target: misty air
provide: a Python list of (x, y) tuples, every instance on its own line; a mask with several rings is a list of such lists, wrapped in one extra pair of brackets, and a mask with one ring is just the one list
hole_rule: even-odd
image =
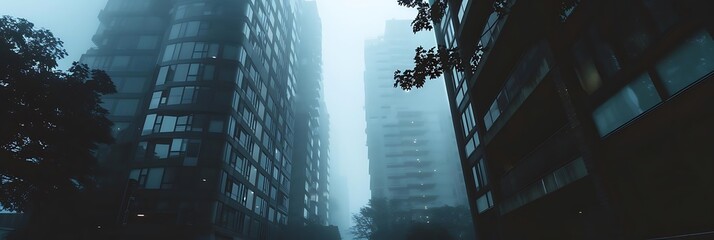
[(708, 106), (714, 102), (714, 5), (706, 0), (70, 0), (2, 0), (0, 12), (0, 240), (431, 240), (485, 240), (714, 239), (714, 108)]

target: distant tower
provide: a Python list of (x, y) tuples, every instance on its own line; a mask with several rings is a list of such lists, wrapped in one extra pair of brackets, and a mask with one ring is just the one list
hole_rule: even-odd
[(301, 24), (302, 36), (298, 52), (301, 57), (297, 61), (300, 70), (298, 76), (299, 82), (296, 90), (298, 97), (296, 103), (294, 137), (292, 168), (292, 178), (290, 194), (289, 226), (297, 232), (305, 225), (310, 224), (327, 226), (329, 219), (329, 154), (329, 117), (324, 102), (322, 70), (322, 38), (321, 21), (315, 1), (308, 1), (303, 4), (303, 17), (300, 22)]
[(372, 198), (385, 198), (393, 204), (392, 209), (403, 213), (415, 220), (424, 220), (426, 216), (420, 214), (420, 210), (424, 210), (445, 205), (455, 206), (464, 204), (466, 197), (462, 190), (464, 185), (450, 116), (443, 81), (435, 80), (428, 82), (426, 87), (417, 91), (406, 92), (394, 87), (392, 77), (395, 70), (411, 67), (415, 46), (432, 46), (436, 44), (432, 34), (413, 34), (410, 30), (410, 21), (400, 20), (387, 21), (385, 35), (377, 39), (367, 41), (365, 49), (365, 61), (366, 69), (364, 74), (367, 130), (367, 139)]

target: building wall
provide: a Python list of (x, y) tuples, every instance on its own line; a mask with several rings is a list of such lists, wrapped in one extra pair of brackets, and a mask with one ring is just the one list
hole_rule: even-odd
[(128, 148), (109, 154), (110, 158), (122, 153), (120, 160), (129, 170), (122, 177), (133, 181), (124, 197), (131, 200), (122, 206), (123, 232), (126, 238), (135, 239), (175, 236), (179, 239), (268, 239), (277, 237), (287, 218), (295, 111), (300, 33), (296, 18), (302, 13), (299, 1), (182, 1), (162, 0), (144, 1), (110, 0), (100, 15), (101, 25), (94, 39), (98, 47), (89, 51), (81, 59), (91, 67), (107, 70), (121, 93), (105, 98), (105, 104), (120, 127), (125, 120), (132, 130), (127, 133)]
[(419, 45), (434, 45), (434, 38), (427, 34), (413, 34), (410, 30), (409, 21), (399, 20), (387, 21), (385, 35), (378, 39), (367, 41), (365, 49), (365, 106), (367, 126), (368, 152), (370, 164), (370, 187), (373, 198), (385, 198), (395, 204), (395, 211), (409, 212), (447, 205), (458, 205), (463, 203), (462, 180), (453, 176), (458, 174), (458, 157), (455, 146), (452, 127), (449, 119), (443, 82), (439, 79), (428, 83), (429, 87), (419, 91), (405, 92), (393, 87), (392, 77), (395, 69), (404, 69), (412, 63), (408, 60), (413, 57), (413, 47)]
[(321, 24), (316, 2), (303, 2), (303, 14), (300, 20), (300, 25), (303, 36), (300, 45), (299, 74), (298, 74), (295, 131), (295, 150), (293, 154), (293, 173), (289, 220), (289, 225), (296, 231), (302, 231), (305, 224), (328, 225), (329, 184), (327, 180), (329, 176), (329, 157), (328, 153), (329, 143), (329, 127), (328, 116), (324, 105), (322, 81), (321, 35), (322, 37)]
[(709, 4), (704, 1), (580, 1), (574, 8), (561, 10), (561, 1), (505, 1), (505, 11), (496, 12), (491, 1), (449, 1), (446, 18), (436, 28), (437, 42), (448, 47), (457, 47), (466, 58), (475, 54), (480, 57), (475, 68), (465, 72), (446, 70), (447, 88), (470, 203), (477, 233), (481, 239), (644, 239), (705, 232), (713, 229), (711, 218), (698, 213), (712, 211), (710, 204), (703, 203), (714, 199), (711, 189), (714, 181), (696, 169), (711, 169), (711, 163), (701, 160), (711, 158), (711, 153), (705, 150), (712, 140), (694, 132), (710, 130), (711, 125), (703, 123), (713, 115), (704, 104), (711, 100), (711, 79), (714, 45), (712, 25), (706, 18)]

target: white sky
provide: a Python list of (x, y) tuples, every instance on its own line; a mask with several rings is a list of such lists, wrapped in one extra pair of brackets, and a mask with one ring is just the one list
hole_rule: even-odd
[(397, 5), (397, 0), (318, 0), (318, 5), (323, 25), (323, 65), (325, 97), (331, 120), (331, 161), (337, 168), (338, 174), (344, 175), (349, 180), (350, 203), (350, 211), (354, 213), (358, 212), (360, 207), (364, 206), (370, 197), (368, 164), (365, 129), (363, 73), (364, 69), (364, 41), (383, 35), (385, 21), (389, 19), (404, 19), (413, 18), (416, 13), (406, 8)]
[[(383, 34), (385, 21), (389, 19), (406, 19), (413, 18), (415, 14), (413, 10), (398, 6), (395, 0), (317, 0), (323, 24), (323, 64), (325, 96), (331, 120), (331, 148), (332, 164), (337, 172), (331, 173), (345, 176), (349, 180), (350, 200), (350, 210), (353, 214), (366, 204), (370, 196), (367, 153), (365, 132), (363, 74), (364, 67), (363, 50), (364, 40), (378, 37)], [(108, 0), (0, 0), (0, 15), (9, 15), (28, 19), (38, 27), (49, 29), (64, 42), (69, 56), (60, 62), (60, 67), (66, 69), (84, 53), (92, 45), (91, 38), (98, 26), (97, 16)]]

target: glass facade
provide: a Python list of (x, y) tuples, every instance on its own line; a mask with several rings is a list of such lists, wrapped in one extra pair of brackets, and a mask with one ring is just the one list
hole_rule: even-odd
[(701, 30), (696, 33), (685, 41), (660, 61), (656, 66), (657, 71), (660, 75), (669, 94), (674, 94), (683, 89), (689, 85), (714, 71), (714, 41), (711, 34), (707, 31)]
[(643, 74), (633, 81), (596, 109), (593, 113), (594, 120), (601, 136), (606, 135), (627, 122), (643, 113), (654, 106), (661, 101), (661, 100), (651, 80), (647, 74)]
[[(98, 46), (83, 56), (82, 61), (94, 68), (105, 69), (116, 83), (120, 94), (108, 96), (102, 105), (110, 110), (113, 120), (127, 122), (117, 126), (136, 130), (125, 139), (136, 147), (127, 170), (129, 180), (138, 181), (138, 189), (134, 195), (135, 202), (127, 207), (129, 226), (161, 222), (179, 229), (191, 229), (194, 224), (216, 226), (216, 231), (193, 233), (201, 236), (239, 236), (249, 239), (268, 239), (276, 237), (288, 222), (288, 213), (293, 151), (296, 88), (301, 86), (299, 61), (302, 52), (298, 49), (303, 33), (299, 23), (303, 13), (301, 1), (149, 1), (109, 0), (101, 16), (101, 25), (94, 39)], [(141, 221), (131, 215), (141, 212)]]

